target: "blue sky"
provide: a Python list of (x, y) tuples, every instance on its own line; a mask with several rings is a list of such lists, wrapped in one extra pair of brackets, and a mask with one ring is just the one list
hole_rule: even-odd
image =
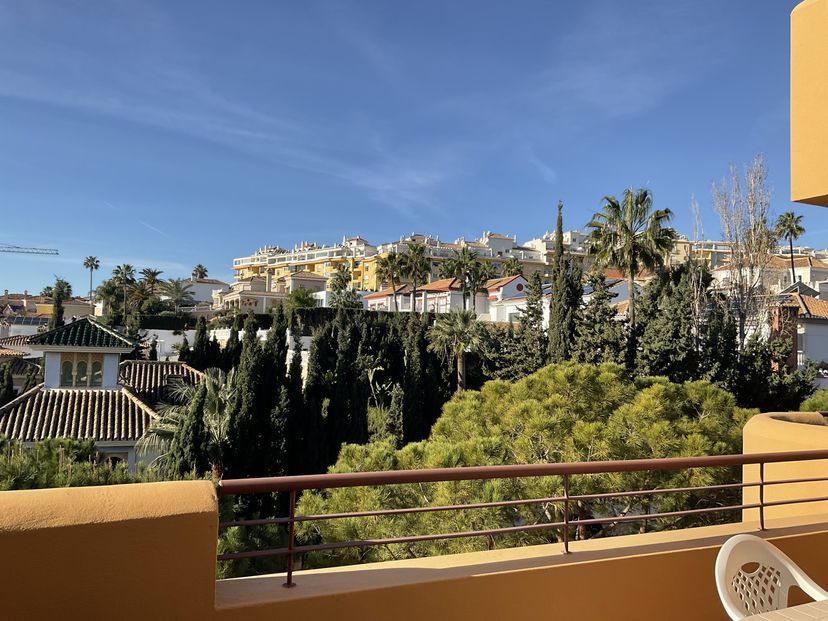
[[(711, 209), (710, 184), (761, 151), (767, 159), (776, 213), (789, 209), (788, 104), (789, 11), (797, 2), (617, 0), (484, 2), (289, 1), (55, 2), (0, 0), (0, 243), (60, 248), (59, 258), (0, 254), (0, 289), (38, 291), (58, 274), (71, 280), (79, 293), (88, 286), (81, 258), (96, 254), (104, 263), (96, 279), (120, 262), (163, 269), (166, 276), (186, 276), (196, 262), (206, 264), (212, 276), (230, 278), (232, 260), (268, 243), (289, 246), (302, 239), (328, 243), (356, 233), (377, 243), (417, 231), (451, 239), (491, 230), (528, 239), (554, 227), (554, 204), (565, 201), (565, 227), (582, 227), (604, 196), (634, 185), (652, 188), (657, 206), (672, 208), (678, 230), (691, 233), (691, 196), (701, 205), (705, 237), (719, 238), (719, 224)], [(803, 243), (828, 247), (828, 210), (797, 205), (808, 231)]]

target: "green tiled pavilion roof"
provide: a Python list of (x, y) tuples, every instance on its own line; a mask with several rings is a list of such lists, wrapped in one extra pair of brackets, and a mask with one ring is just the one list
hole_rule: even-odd
[(29, 341), (30, 345), (88, 348), (114, 348), (119, 349), (136, 347), (136, 343), (118, 332), (87, 317), (86, 317), (46, 332), (31, 336)]

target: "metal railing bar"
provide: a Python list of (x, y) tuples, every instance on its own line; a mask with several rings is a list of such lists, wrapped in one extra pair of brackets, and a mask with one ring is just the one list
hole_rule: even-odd
[[(295, 522), (320, 521), (335, 519), (360, 518), (366, 517), (400, 515), (412, 513), (418, 513), (496, 508), (536, 504), (542, 504), (552, 502), (563, 502), (563, 497), (542, 498), (519, 500), (500, 501), (488, 503), (473, 503), (454, 505), (443, 505), (354, 512), (324, 514), (302, 515), (295, 517)], [(220, 523), (220, 528), (226, 528), (234, 526), (246, 526), (287, 523), (290, 519), (283, 517), (265, 519), (241, 520)]]
[[(293, 554), (340, 549), (422, 542), (428, 541), (493, 536), (524, 532), (561, 528), (565, 522), (552, 522), (484, 530), (466, 531), (376, 539), (359, 540), (299, 546), (293, 548)], [(267, 550), (256, 550), (243, 552), (222, 554), (218, 556), (218, 560), (232, 560), (264, 556), (287, 555), (289, 552), (288, 548), (276, 548)]]
[[(430, 512), (486, 509), (537, 504), (566, 502), (566, 495), (550, 497), (520, 500), (500, 501), (488, 503), (473, 503), (454, 505), (442, 505), (430, 507), (418, 507), (324, 514), (300, 515), (295, 517), (294, 522), (322, 521), (327, 520), (400, 515)], [(572, 495), (568, 497), (570, 501), (599, 500), (650, 495), (662, 495), (672, 493), (686, 493), (698, 491), (716, 491), (760, 486), (760, 483), (733, 483), (708, 486), (697, 486), (673, 488), (657, 488), (635, 491)], [(290, 517), (278, 517), (220, 522), (219, 527), (223, 529), (232, 527), (283, 524), (290, 522)]]
[(226, 495), (283, 492), (294, 490), (329, 489), (347, 487), (509, 478), (538, 477), (561, 475), (601, 474), (655, 470), (678, 470), (705, 467), (721, 467), (753, 464), (791, 462), (818, 459), (828, 459), (828, 449), (803, 451), (738, 455), (729, 455), (613, 461), (571, 462), (546, 464), (513, 465), (344, 473), (223, 480), (218, 483), (218, 495)]
[(659, 513), (641, 514), (602, 518), (591, 518), (583, 520), (577, 520), (569, 522), (571, 526), (584, 525), (596, 525), (620, 522), (631, 522), (656, 519), (660, 518), (677, 517), (710, 513), (726, 512), (747, 509), (759, 508), (759, 503), (751, 503), (749, 504), (744, 504), (707, 508), (701, 508)]
[(758, 486), (760, 483), (733, 483), (731, 484), (720, 484), (708, 486), (697, 486), (673, 488), (656, 488), (644, 490), (575, 495), (569, 496), (570, 500), (597, 500), (648, 495), (662, 495), (670, 493), (685, 493), (697, 491), (713, 491), (731, 489), (735, 489)]

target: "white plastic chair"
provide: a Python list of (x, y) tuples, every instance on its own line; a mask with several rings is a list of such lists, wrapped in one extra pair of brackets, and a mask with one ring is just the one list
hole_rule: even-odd
[(788, 590), (795, 585), (816, 601), (828, 600), (828, 593), (803, 572), (789, 557), (767, 541), (752, 535), (738, 535), (731, 538), (722, 546), (717, 557), (715, 571), (717, 588), (722, 603), (731, 620), (738, 621), (748, 616), (781, 609), (788, 607)]

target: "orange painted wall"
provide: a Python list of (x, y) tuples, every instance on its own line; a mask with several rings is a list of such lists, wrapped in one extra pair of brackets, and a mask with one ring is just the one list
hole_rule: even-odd
[(131, 620), (211, 619), (213, 608), (217, 513), (215, 494), (211, 482), (196, 481), (81, 488), (0, 492), (0, 619), (7, 621), (21, 619), (110, 619)]
[[(743, 431), (743, 454), (770, 452), (828, 449), (828, 426), (822, 425), (823, 419), (819, 413), (768, 413), (755, 416), (748, 421)], [(787, 463), (769, 464), (765, 465), (765, 481), (828, 477), (828, 459)], [(815, 497), (828, 497), (828, 482), (805, 483), (765, 486), (765, 502)], [(816, 502), (765, 508), (765, 518), (828, 515), (828, 502)], [(756, 483), (759, 479), (759, 465), (748, 465), (743, 467), (743, 481)], [(757, 503), (759, 498), (758, 488), (745, 488), (743, 495), (745, 504)], [(758, 509), (743, 511), (743, 521), (758, 521)]]
[[(541, 546), (296, 573), (297, 587), (284, 590), (282, 575), (215, 582), (217, 506), (210, 482), (176, 482), (149, 484), (0, 493), (0, 591), (2, 619), (83, 619), (241, 621), (284, 619), (361, 621), (442, 619), (483, 621), (521, 618), (634, 619), (655, 618), (676, 620), (725, 619), (713, 582), (713, 563), (721, 542), (744, 527), (739, 524), (662, 533), (652, 533), (573, 543), (571, 555), (563, 555), (559, 545)], [(776, 521), (768, 535), (818, 581), (828, 586), (828, 566), (823, 561), (828, 542), (828, 524), (812, 525)]]
[(828, 126), (825, 104), (828, 99), (828, 0), (806, 0), (795, 7), (791, 15), (790, 94), (791, 116), (791, 197), (793, 201), (823, 206), (828, 206)]

